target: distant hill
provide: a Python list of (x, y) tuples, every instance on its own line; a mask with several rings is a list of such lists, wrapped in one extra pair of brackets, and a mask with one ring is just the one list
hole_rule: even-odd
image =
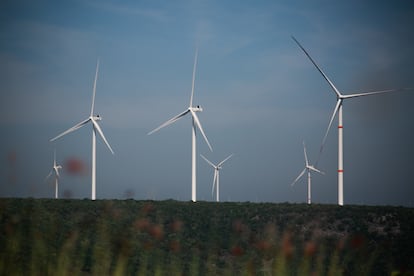
[(237, 274), (250, 275), (335, 275), (396, 275), (414, 275), (414, 209), (406, 207), (310, 205), (300, 204), (246, 203), (181, 202), (170, 200), (162, 201), (106, 200), (0, 199), (0, 275), (233, 275)]

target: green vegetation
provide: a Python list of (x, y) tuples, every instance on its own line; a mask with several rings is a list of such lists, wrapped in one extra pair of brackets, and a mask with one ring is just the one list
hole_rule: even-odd
[(394, 273), (414, 271), (414, 209), (399, 207), (385, 207), (314, 205), (299, 204), (184, 202), (171, 201), (97, 200), (0, 199), (0, 275), (236, 275), (390, 275)]

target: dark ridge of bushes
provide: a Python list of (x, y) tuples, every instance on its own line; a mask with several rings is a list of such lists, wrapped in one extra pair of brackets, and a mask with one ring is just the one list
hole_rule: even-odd
[(66, 274), (71, 275), (149, 275), (155, 274), (168, 275), (210, 275), (243, 273), (254, 275), (278, 274), (285, 275), (298, 275), (315, 273), (319, 275), (388, 275), (395, 271), (414, 271), (414, 209), (401, 207), (381, 206), (350, 206), (293, 204), (214, 202), (180, 202), (172, 200), (160, 201), (106, 200), (0, 199), (0, 275), (26, 274), (43, 275)]

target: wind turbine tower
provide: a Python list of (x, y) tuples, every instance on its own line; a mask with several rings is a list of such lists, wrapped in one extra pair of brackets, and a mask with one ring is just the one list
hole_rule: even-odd
[(335, 107), (322, 142), (320, 152), (320, 156), (326, 141), (327, 136), (335, 116), (338, 112), (338, 171), (338, 205), (344, 205), (344, 196), (343, 189), (344, 185), (343, 178), (344, 174), (343, 161), (343, 117), (342, 113), (343, 105), (343, 101), (349, 99), (358, 97), (378, 94), (406, 90), (404, 89), (392, 89), (359, 93), (345, 95), (339, 91), (328, 77), (316, 63), (309, 54), (299, 42), (296, 38), (292, 36), (292, 38), (296, 43), (302, 50), (327, 82), (335, 94), (337, 99), (336, 105)]
[(303, 170), (293, 182), (291, 185), (292, 186), (303, 176), (306, 171), (307, 173), (308, 184), (307, 187), (308, 192), (307, 203), (310, 204), (311, 204), (311, 172), (316, 172), (322, 174), (324, 174), (325, 173), (321, 171), (310, 164), (308, 159), (307, 154), (305, 143), (304, 141), (303, 143), (304, 154), (305, 160), (305, 167)]
[(94, 105), (96, 92), (96, 88), (99, 66), (99, 60), (98, 58), (96, 69), (95, 77), (93, 86), (93, 90), (91, 110), (90, 114), (88, 118), (72, 127), (55, 137), (49, 141), (54, 141), (67, 134), (77, 130), (84, 126), (90, 122), (92, 125), (92, 173), (91, 180), (92, 184), (91, 199), (94, 200), (96, 199), (96, 132), (98, 132), (104, 142), (113, 155), (114, 153), (112, 149), (104, 135), (97, 121), (101, 121), (103, 119), (98, 115), (94, 115)]
[(212, 148), (205, 134), (198, 117), (196, 113), (204, 110), (198, 105), (193, 107), (193, 98), (194, 94), (195, 78), (196, 68), (197, 64), (198, 50), (196, 50), (193, 69), (192, 80), (192, 86), (189, 106), (186, 110), (167, 121), (155, 129), (149, 132), (148, 135), (150, 135), (164, 127), (165, 127), (177, 121), (186, 115), (190, 113), (192, 118), (192, 185), (191, 200), (196, 203), (196, 156), (197, 158), (196, 151), (196, 128), (198, 128), (202, 135), (210, 150), (212, 151)]
[(224, 163), (225, 162), (233, 156), (233, 154), (230, 155), (216, 165), (207, 159), (205, 156), (201, 155), (200, 155), (209, 165), (213, 167), (214, 171), (213, 183), (212, 190), (212, 195), (214, 195), (214, 188), (216, 188), (216, 201), (219, 202), (219, 197), (220, 199), (219, 192), (219, 173), (222, 168), (222, 166)]
[(62, 167), (61, 165), (57, 165), (56, 160), (56, 150), (54, 150), (54, 159), (53, 166), (50, 172), (47, 176), (46, 179), (47, 179), (54, 174), (55, 178), (55, 199), (58, 199), (58, 180), (60, 177), (59, 170), (63, 168)]

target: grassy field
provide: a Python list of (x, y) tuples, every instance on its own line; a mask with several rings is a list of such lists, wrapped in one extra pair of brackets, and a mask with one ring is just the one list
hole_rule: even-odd
[(414, 275), (414, 208), (390, 207), (315, 205), (298, 204), (185, 202), (172, 201), (98, 200), (0, 199), (0, 275), (236, 275)]

